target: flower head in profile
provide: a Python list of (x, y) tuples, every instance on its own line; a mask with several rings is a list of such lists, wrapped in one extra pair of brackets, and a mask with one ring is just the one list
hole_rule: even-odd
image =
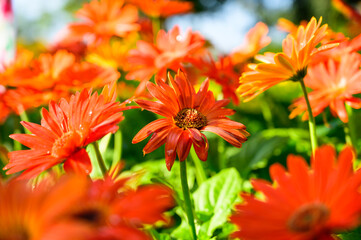
[[(92, 230), (92, 237), (86, 240), (107, 240), (111, 239), (120, 240), (132, 239), (147, 240), (152, 239), (148, 233), (141, 228), (146, 224), (153, 225), (159, 222), (167, 223), (169, 220), (163, 213), (174, 206), (173, 192), (170, 188), (160, 184), (155, 184), (143, 186), (129, 186), (134, 185), (134, 177), (130, 176), (126, 177), (118, 176), (121, 169), (121, 165), (117, 165), (102, 179), (92, 181), (88, 178), (86, 187), (83, 195), (78, 204), (74, 205), (68, 213), (66, 218), (73, 222), (81, 222)], [(80, 178), (85, 176), (78, 175)], [(132, 181), (132, 184), (127, 183)]]
[(9, 162), (4, 168), (9, 174), (25, 170), (21, 176), (24, 178), (29, 178), (37, 176), (41, 172), (50, 168), (55, 165), (63, 163), (65, 171), (75, 171), (89, 174), (92, 169), (89, 157), (84, 147), (93, 142), (98, 140), (109, 133), (114, 133), (118, 128), (117, 124), (123, 119), (122, 110), (131, 108), (119, 103), (115, 101), (116, 97), (115, 84), (105, 86), (100, 96), (96, 93), (92, 94), (90, 90), (84, 90), (72, 95), (69, 102), (62, 98), (58, 104), (52, 101), (49, 105), (49, 111), (42, 108), (42, 118), (41, 125), (29, 122), (21, 122), (22, 125), (29, 130), (32, 134), (13, 134), (9, 136), (31, 149), (9, 152)]
[(299, 27), (296, 35), (289, 34), (283, 41), (282, 46), (283, 52), (281, 52), (276, 54), (268, 52), (263, 55), (257, 55), (255, 58), (263, 63), (255, 65), (254, 64), (250, 65), (251, 71), (243, 73), (240, 79), (240, 86), (238, 90), (241, 96), (247, 101), (252, 99), (269, 88), (283, 81), (288, 80), (296, 81), (305, 76), (307, 72), (307, 67), (315, 54), (337, 46), (338, 43), (325, 44), (318, 46), (327, 35), (327, 24), (320, 26), (322, 18), (317, 22), (314, 16), (307, 25), (306, 27), (302, 26)]
[(179, 27), (175, 25), (168, 33), (163, 30), (159, 30), (156, 40), (156, 44), (155, 44), (140, 40), (137, 43), (137, 48), (130, 51), (129, 53), (128, 60), (130, 67), (129, 72), (126, 77), (129, 80), (134, 79), (142, 81), (147, 81), (155, 74), (162, 77), (166, 77), (167, 68), (176, 71), (180, 68), (182, 63), (190, 62), (192, 55), (203, 48), (205, 41), (199, 33), (189, 30), (185, 33), (181, 34)]
[(276, 235), (278, 240), (309, 240), (313, 239), (332, 240), (331, 234), (352, 229), (360, 224), (361, 194), (359, 190), (361, 179), (361, 171), (354, 172), (352, 162), (355, 158), (351, 147), (347, 147), (339, 154), (337, 162), (335, 150), (332, 146), (322, 146), (316, 150), (315, 154), (311, 161), (311, 170), (302, 157), (289, 155), (287, 159), (288, 173), (282, 165), (277, 163), (271, 166), (270, 174), (274, 184), (261, 180), (253, 180), (252, 184), (255, 190), (263, 194), (264, 198), (260, 199), (248, 194), (241, 194), (245, 202), (236, 206), (236, 211), (231, 217), (231, 222), (237, 225), (239, 229), (232, 236), (247, 240), (254, 240), (258, 239), (267, 240), (273, 240)]
[(76, 16), (84, 21), (77, 23), (73, 23), (68, 26), (71, 38), (85, 39), (90, 43), (96, 43), (103, 40), (108, 40), (113, 36), (123, 37), (132, 32), (139, 30), (139, 26), (136, 22), (138, 19), (138, 11), (136, 7), (131, 5), (124, 5), (124, 0), (92, 0), (91, 2), (85, 3), (81, 9), (77, 11)]
[(154, 121), (147, 125), (137, 133), (132, 142), (137, 143), (152, 135), (149, 141), (143, 150), (144, 154), (150, 153), (165, 143), (165, 153), (166, 165), (169, 171), (174, 163), (177, 154), (180, 161), (184, 161), (188, 155), (192, 144), (199, 158), (204, 161), (207, 159), (209, 145), (206, 136), (201, 132), (206, 131), (215, 133), (236, 147), (241, 147), (242, 143), (246, 141), (248, 134), (243, 124), (231, 120), (226, 116), (234, 114), (234, 110), (223, 108), (229, 103), (229, 99), (220, 100), (216, 101), (212, 92), (208, 90), (209, 84), (208, 80), (204, 81), (197, 94), (183, 72), (179, 71), (173, 78), (169, 75), (169, 80), (172, 86), (167, 85), (163, 80), (157, 79), (155, 84), (148, 82), (147, 87), (152, 96), (160, 100), (155, 102), (144, 100), (136, 100), (136, 103), (143, 108), (165, 117)]
[(271, 41), (271, 39), (267, 34), (269, 30), (266, 24), (262, 22), (258, 22), (254, 27), (249, 30), (245, 37), (245, 43), (233, 50), (231, 54), (230, 55), (234, 64), (239, 64), (244, 63), (248, 60), (253, 57), (263, 48), (268, 45)]
[(117, 165), (103, 179), (94, 181), (85, 175), (67, 174), (60, 177), (46, 178), (41, 181), (35, 186), (29, 185), (28, 181), (14, 180), (0, 184), (0, 196), (1, 200), (0, 211), (0, 239), (33, 239), (44, 239), (63, 240), (67, 239), (90, 240), (124, 240), (131, 239), (148, 240), (152, 239), (148, 233), (142, 229), (145, 224), (152, 225), (161, 222), (167, 223), (170, 219), (163, 213), (174, 206), (173, 191), (164, 185), (156, 184), (141, 186), (129, 186), (128, 182), (133, 182), (133, 176), (123, 177), (117, 176), (121, 168)]
[(91, 236), (90, 228), (78, 221), (65, 220), (64, 218), (70, 211), (75, 204), (79, 204), (85, 192), (87, 183), (85, 178), (76, 178), (67, 176), (62, 178), (54, 185), (49, 187), (48, 184), (41, 184), (34, 188), (25, 181), (12, 180), (8, 182), (1, 181), (0, 186), (0, 197), (1, 201), (0, 208), (0, 239), (22, 240), (25, 239), (52, 239), (56, 240), (77, 239), (85, 239)]
[[(345, 104), (357, 109), (361, 108), (361, 99), (354, 96), (353, 95), (361, 93), (361, 69), (360, 71), (361, 57), (359, 53), (349, 53), (342, 56), (340, 62), (330, 58), (327, 63), (321, 63), (309, 69), (308, 74), (305, 79), (306, 86), (314, 90), (309, 93), (309, 99), (314, 117), (318, 115), (325, 110), (326, 106), (330, 108), (332, 114), (338, 117), (342, 122), (348, 122), (348, 118), (345, 106)], [(296, 100), (291, 106), (292, 111), (290, 117), (292, 118), (303, 113), (303, 120), (308, 119), (307, 107), (305, 99), (303, 97)]]
[(150, 1), (136, 0), (127, 0), (127, 2), (129, 2), (137, 6), (142, 12), (151, 17), (156, 18), (163, 17), (167, 17), (178, 14), (183, 14), (188, 12), (192, 10), (193, 6), (192, 2), (187, 1), (169, 0), (154, 0)]

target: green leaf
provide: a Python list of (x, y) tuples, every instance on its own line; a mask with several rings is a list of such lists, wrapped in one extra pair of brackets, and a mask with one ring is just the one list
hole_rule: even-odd
[(305, 142), (303, 145), (309, 146), (309, 134), (307, 130), (299, 129), (278, 129), (273, 129), (265, 130), (254, 135), (250, 137), (248, 141), (244, 143), (241, 149), (237, 149), (233, 148), (226, 151), (227, 158), (230, 164), (229, 165), (236, 168), (241, 174), (243, 178), (247, 178), (248, 173), (253, 169), (265, 167), (268, 159), (273, 155), (275, 150), (284, 147), (291, 138), (300, 143)]
[(337, 236), (339, 237), (343, 240), (357, 240), (361, 239), (361, 227), (358, 227), (358, 228), (352, 231), (347, 232), (339, 235)]
[(199, 220), (203, 221), (198, 233), (200, 239), (210, 239), (216, 229), (222, 227), (227, 221), (227, 219), (231, 212), (232, 207), (238, 198), (241, 187), (241, 179), (237, 170), (233, 168), (225, 169), (220, 172), (200, 185), (196, 192), (193, 193), (196, 214)]

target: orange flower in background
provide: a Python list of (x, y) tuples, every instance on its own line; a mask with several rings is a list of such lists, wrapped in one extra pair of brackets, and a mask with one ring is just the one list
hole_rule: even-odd
[(33, 134), (13, 134), (9, 136), (31, 149), (9, 152), (9, 162), (4, 168), (10, 174), (25, 170), (21, 175), (22, 178), (32, 178), (55, 165), (64, 163), (63, 167), (67, 171), (74, 171), (89, 174), (92, 169), (89, 157), (84, 147), (91, 143), (100, 139), (108, 133), (114, 133), (118, 128), (117, 124), (123, 119), (122, 111), (131, 108), (119, 103), (115, 101), (116, 98), (115, 83), (112, 87), (106, 85), (101, 94), (91, 94), (91, 90), (84, 90), (80, 93), (78, 92), (70, 98), (69, 103), (65, 99), (61, 99), (58, 104), (51, 102), (49, 105), (49, 111), (42, 109), (42, 114), (43, 118), (40, 125), (28, 122), (20, 122)]
[(12, 87), (22, 87), (40, 90), (62, 90), (67, 92), (71, 89), (82, 89), (88, 87), (101, 87), (119, 78), (119, 73), (113, 69), (100, 67), (100, 66), (87, 62), (79, 62), (74, 54), (64, 50), (60, 50), (53, 54), (47, 53), (41, 54), (38, 59), (28, 63), (29, 65), (14, 69), (13, 71), (10, 65), (10, 71), (0, 76), (6, 84)]
[(142, 81), (147, 81), (154, 75), (165, 77), (167, 69), (171, 69), (176, 71), (181, 67), (181, 63), (191, 62), (192, 54), (194, 54), (198, 51), (202, 51), (205, 41), (199, 33), (193, 32), (189, 29), (186, 33), (181, 34), (178, 26), (174, 26), (167, 34), (164, 30), (160, 30), (157, 35), (156, 44), (149, 43), (141, 40), (137, 42), (137, 48), (130, 51), (129, 54), (128, 61), (130, 65), (129, 73), (127, 74), (126, 79), (130, 80), (134, 79)]
[(127, 2), (131, 3), (139, 7), (142, 12), (151, 17), (156, 18), (163, 17), (167, 17), (178, 14), (186, 13), (191, 11), (193, 7), (193, 3), (191, 2), (184, 1), (170, 0), (154, 0), (150, 1), (136, 0), (127, 0)]
[(70, 221), (63, 218), (75, 204), (79, 204), (81, 198), (85, 191), (86, 183), (86, 178), (63, 177), (53, 186), (49, 188), (46, 184), (42, 184), (34, 188), (25, 181), (12, 181), (0, 183), (0, 197), (1, 201), (0, 208), (0, 239), (29, 239), (33, 240), (48, 239), (60, 240), (75, 239), (85, 239), (90, 236), (91, 228), (85, 225), (81, 222)]
[(356, 23), (355, 29), (351, 29), (357, 31), (357, 34), (361, 33), (360, 32), (359, 27), (360, 29), (361, 21), (361, 16), (360, 12), (359, 12), (345, 1), (343, 0), (332, 0), (332, 2), (333, 6), (348, 18)]
[(3, 95), (3, 103), (10, 108), (12, 113), (13, 112), (19, 115), (25, 111), (29, 109), (34, 109), (37, 107), (44, 105), (52, 100), (56, 99), (60, 99), (62, 97), (68, 97), (68, 93), (63, 91), (47, 90), (37, 90), (25, 87), (26, 88), (22, 87), (14, 89), (8, 89)]
[(136, 100), (136, 103), (143, 108), (165, 117), (154, 121), (150, 123), (140, 130), (133, 139), (132, 143), (137, 143), (152, 135), (149, 141), (143, 150), (144, 154), (150, 153), (165, 143), (165, 154), (166, 165), (169, 171), (174, 163), (177, 154), (180, 161), (184, 161), (188, 155), (192, 144), (199, 158), (204, 161), (207, 160), (208, 150), (208, 141), (202, 131), (207, 131), (215, 133), (236, 147), (241, 147), (243, 142), (247, 140), (248, 133), (243, 124), (231, 120), (225, 116), (234, 114), (234, 110), (223, 108), (229, 103), (228, 99), (216, 101), (212, 92), (208, 90), (209, 80), (204, 81), (197, 93), (182, 72), (178, 71), (174, 79), (169, 74), (169, 80), (173, 87), (156, 78), (156, 85), (150, 82), (147, 85), (148, 91), (160, 101), (155, 102), (144, 100)]
[(239, 105), (239, 99), (236, 93), (236, 91), (239, 86), (239, 74), (236, 70), (235, 66), (230, 56), (218, 57), (218, 61), (214, 61), (214, 60), (210, 53), (206, 58), (202, 58), (198, 61), (195, 61), (195, 65), (202, 71), (202, 75), (207, 77), (214, 81), (222, 86), (222, 91), (224, 98), (228, 98), (232, 100), (234, 104)]
[(316, 150), (315, 155), (311, 160), (311, 169), (309, 169), (305, 160), (300, 156), (289, 155), (287, 159), (288, 173), (281, 164), (276, 163), (270, 167), (270, 174), (274, 184), (261, 180), (253, 180), (252, 184), (255, 190), (263, 194), (264, 198), (258, 199), (248, 194), (241, 194), (245, 202), (236, 206), (236, 211), (230, 218), (231, 222), (237, 225), (239, 230), (232, 235), (245, 240), (273, 240), (276, 235), (278, 240), (290, 240), (333, 239), (330, 234), (352, 229), (360, 224), (361, 196), (359, 189), (361, 181), (361, 171), (354, 172), (352, 162), (355, 158), (354, 154), (350, 147), (347, 147), (340, 153), (336, 163), (336, 154), (334, 148), (330, 146), (324, 146)]
[(126, 60), (127, 55), (129, 50), (135, 46), (138, 36), (135, 34), (130, 34), (125, 38), (120, 40), (118, 39), (113, 39), (108, 42), (103, 42), (96, 46), (90, 48), (87, 53), (86, 60), (90, 62), (98, 65), (104, 67), (108, 67), (112, 68), (116, 70), (119, 68), (123, 69), (127, 68), (128, 63)]
[(83, 20), (83, 22), (73, 23), (68, 26), (70, 32), (70, 36), (81, 39), (85, 39), (88, 43), (96, 43), (102, 40), (108, 40), (113, 36), (123, 37), (132, 32), (139, 30), (139, 25), (136, 23), (138, 19), (138, 11), (136, 7), (131, 5), (124, 5), (124, 0), (93, 0), (89, 3), (85, 3), (81, 9), (77, 11), (76, 16)]
[[(360, 68), (361, 62), (361, 56), (357, 53), (351, 53), (341, 56), (340, 63), (330, 58), (327, 63), (322, 63), (308, 69), (308, 74), (305, 79), (306, 86), (314, 90), (309, 93), (309, 99), (314, 117), (323, 112), (325, 108), (329, 106), (332, 113), (344, 122), (348, 122), (348, 118), (345, 106), (347, 104), (354, 108), (361, 109), (361, 99), (352, 95), (361, 93), (361, 72)], [(292, 110), (290, 117), (291, 118), (304, 113), (303, 120), (308, 119), (307, 106), (304, 98), (299, 98), (291, 106)]]
[(266, 46), (271, 42), (271, 37), (267, 36), (268, 30), (269, 32), (267, 25), (262, 22), (258, 22), (253, 28), (249, 30), (245, 37), (245, 43), (238, 47), (239, 48), (234, 49), (230, 55), (234, 64), (240, 64), (244, 63), (248, 60), (256, 55), (260, 50)]
[(315, 18), (313, 17), (306, 27), (300, 26), (298, 29), (296, 37), (290, 34), (284, 39), (282, 44), (283, 52), (275, 54), (268, 52), (261, 56), (259, 55), (255, 58), (263, 63), (255, 65), (250, 65), (251, 71), (243, 73), (240, 79), (240, 86), (238, 90), (241, 96), (247, 101), (252, 99), (269, 88), (285, 80), (292, 80), (296, 81), (306, 75), (308, 65), (311, 61), (313, 56), (318, 53), (332, 48), (338, 46), (338, 43), (325, 44), (321, 46), (317, 47), (326, 36), (327, 24), (320, 27), (322, 18), (317, 22)]

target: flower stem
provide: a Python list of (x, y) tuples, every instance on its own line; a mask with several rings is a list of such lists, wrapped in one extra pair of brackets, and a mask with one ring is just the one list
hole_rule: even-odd
[(103, 175), (104, 176), (106, 176), (107, 172), (107, 170), (103, 159), (100, 152), (98, 143), (96, 141), (92, 143), (93, 146), (95, 151), (98, 164)]
[(112, 167), (114, 167), (121, 161), (122, 151), (122, 133), (119, 129), (114, 135), (114, 151), (113, 156)]
[(261, 107), (262, 114), (267, 125), (268, 129), (273, 129), (274, 127), (274, 123), (273, 123), (271, 107), (269, 103), (270, 102), (269, 97), (267, 94), (267, 92), (265, 92), (261, 95), (263, 95)]
[(192, 204), (187, 180), (186, 161), (186, 160), (180, 162), (180, 172), (182, 188), (184, 198), (186, 214), (187, 214), (188, 222), (191, 228), (193, 239), (196, 240), (197, 238), (196, 232), (194, 219), (193, 212)]
[(157, 35), (161, 27), (161, 25), (160, 18), (158, 17), (153, 17), (152, 20), (152, 28), (154, 39), (154, 43), (156, 43)]
[(308, 118), (310, 137), (311, 143), (312, 153), (314, 153), (318, 145), (317, 140), (316, 129), (315, 120), (313, 115), (311, 106), (309, 100), (307, 90), (303, 80), (302, 77), (299, 81), (301, 85), (302, 89), (305, 99), (307, 106), (308, 114)]
[(199, 187), (205, 180), (206, 182), (207, 178), (204, 169), (200, 160), (196, 154), (196, 153), (193, 147), (192, 147), (190, 151), (190, 157), (192, 158), (196, 171), (196, 177), (198, 185)]
[[(348, 117), (348, 123), (345, 123), (345, 128), (346, 140), (347, 143), (352, 145), (353, 146), (355, 151), (357, 151), (357, 138), (355, 130), (355, 124), (353, 116), (353, 112), (352, 107), (347, 104), (345, 104), (346, 110)], [(346, 130), (347, 131), (349, 132), (346, 133)]]
[[(27, 114), (25, 110), (19, 115), (21, 120), (22, 121), (29, 122), (29, 119)], [(30, 134), (32, 133), (28, 130), (28, 129), (24, 127), (25, 133)]]

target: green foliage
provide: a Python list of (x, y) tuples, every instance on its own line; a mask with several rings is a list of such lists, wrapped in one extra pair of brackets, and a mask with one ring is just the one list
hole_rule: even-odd
[[(234, 229), (233, 225), (227, 223), (228, 216), (231, 214), (231, 210), (234, 205), (239, 199), (239, 193), (241, 190), (241, 179), (237, 170), (233, 168), (229, 168), (223, 170), (206, 181), (202, 183), (199, 187), (193, 194), (194, 204), (197, 226), (199, 240), (203, 240), (218, 239), (222, 236), (226, 238)], [(171, 236), (177, 239), (188, 239), (187, 236), (190, 237), (189, 227), (183, 213), (179, 207), (177, 211), (182, 220), (181, 225), (172, 232)]]

